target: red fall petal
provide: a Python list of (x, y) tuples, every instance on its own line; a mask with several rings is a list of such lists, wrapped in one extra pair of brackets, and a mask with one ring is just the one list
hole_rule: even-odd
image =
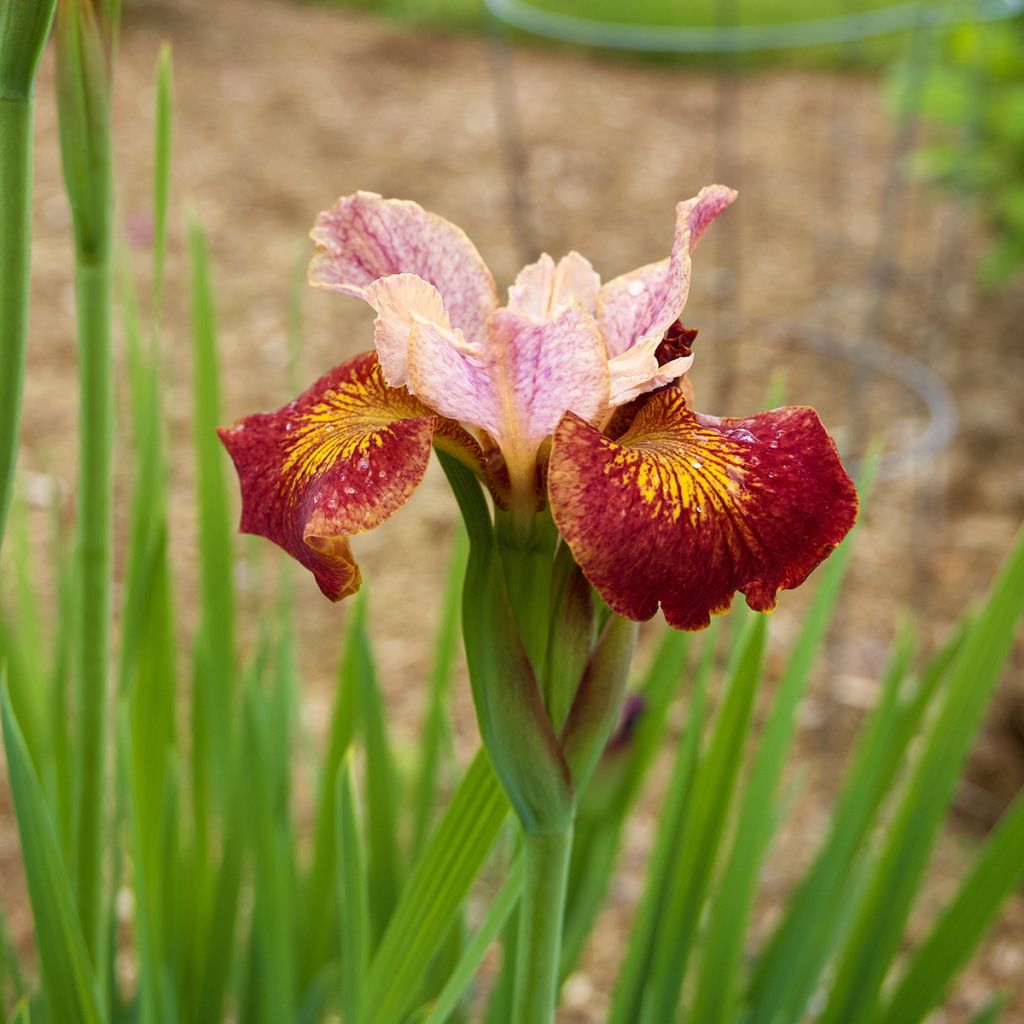
[(727, 611), (737, 590), (744, 594), (751, 609), (769, 612), (775, 605), (778, 590), (798, 587), (843, 538), (856, 520), (858, 501), (855, 488), (841, 464), (833, 442), (813, 409), (789, 406), (745, 419), (719, 419), (691, 413), (679, 388), (667, 388), (651, 396), (623, 435), (615, 441), (569, 413), (556, 430), (547, 476), (553, 518), (585, 574), (613, 610), (632, 619), (647, 620), (661, 607), (670, 626), (691, 631), (708, 626), (712, 615)]
[(330, 371), (298, 398), (275, 412), (251, 415), (218, 432), (233, 461), (239, 477), (242, 497), (241, 531), (270, 538), (312, 572), (323, 593), (335, 602), (358, 591), (362, 579), (347, 538), (378, 526), (407, 501), (424, 476), (433, 442), (478, 465), (482, 459), (478, 445), (461, 427), (439, 416), (405, 390), (388, 388), (375, 353), (362, 354)]

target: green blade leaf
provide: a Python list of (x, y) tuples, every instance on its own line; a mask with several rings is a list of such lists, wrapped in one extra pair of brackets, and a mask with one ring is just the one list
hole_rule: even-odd
[[(224, 833), (222, 854), (212, 881), (212, 896), (206, 918), (200, 922), (197, 941), (192, 944), (193, 961), (192, 976), (198, 979), (191, 995), (195, 1009), (192, 1018), (197, 1024), (219, 1024), (224, 1018), (224, 1005), (234, 963), (233, 955), (235, 930), (242, 879), (243, 857), (246, 849), (247, 821), (250, 811), (250, 799), (247, 774), (238, 763), (245, 755), (240, 749), (235, 755), (236, 765), (233, 773), (233, 786)], [(205, 872), (207, 851), (203, 850), (198, 857)]]
[(750, 772), (730, 854), (713, 900), (715, 911), (709, 921), (708, 933), (702, 945), (702, 969), (698, 980), (693, 1015), (696, 1020), (708, 1023), (733, 1020), (740, 992), (740, 973), (746, 934), (756, 895), (760, 871), (769, 846), (776, 815), (776, 798), (778, 787), (794, 735), (799, 705), (806, 691), (814, 662), (826, 635), (852, 552), (852, 534), (831, 557), (823, 571), (822, 579), (782, 677)]
[(201, 616), (198, 665), (199, 686), (208, 732), (195, 756), (202, 759), (212, 782), (214, 799), (220, 804), (227, 798), (229, 770), (234, 730), (235, 622), (232, 555), (234, 546), (224, 468), (225, 455), (215, 432), (221, 419), (216, 319), (206, 243), (200, 226), (194, 220), (190, 227), (192, 291), (194, 433), (197, 472), (199, 527), (199, 559), (201, 571)]
[(295, 952), (292, 908), (294, 904), (286, 844), (291, 844), (291, 838), (283, 833), (278, 818), (275, 798), (278, 792), (272, 766), (271, 729), (264, 701), (255, 686), (249, 686), (245, 696), (245, 731), (246, 773), (250, 795), (249, 826), (254, 861), (257, 898), (254, 913), (254, 934), (259, 944), (261, 1011), (267, 1021), (285, 1021), (291, 1019), (296, 1009)]
[(436, 635), (427, 709), (422, 730), (417, 781), (413, 795), (413, 825), (412, 854), (416, 857), (426, 840), (436, 808), (438, 783), (443, 753), (450, 746), (449, 705), (453, 667), (460, 639), (459, 626), (462, 588), (468, 554), (468, 537), (463, 529), (456, 532), (455, 544), (451, 555), (448, 579), (442, 604), (441, 618)]
[(356, 807), (356, 796), (352, 778), (351, 757), (346, 757), (339, 768), (336, 782), (337, 804), (336, 814), (338, 863), (336, 870), (341, 953), (341, 1002), (345, 1022), (359, 1021), (363, 985), (369, 960), (370, 942), (370, 915), (367, 870), (362, 837)]
[(303, 990), (327, 961), (331, 953), (332, 931), (337, 925), (333, 905), (323, 899), (323, 894), (335, 889), (336, 843), (336, 785), (339, 769), (352, 741), (358, 726), (359, 706), (359, 676), (362, 659), (354, 635), (359, 619), (353, 614), (349, 619), (339, 671), (335, 703), (332, 711), (327, 747), (320, 773), (312, 856), (305, 884), (305, 905), (302, 948), (304, 953), (300, 967), (300, 977)]
[(374, 942), (381, 936), (395, 906), (400, 888), (401, 871), (397, 830), (398, 784), (387, 730), (385, 710), (366, 629), (366, 602), (364, 589), (356, 598), (349, 641), (354, 645), (355, 680), (358, 686), (360, 721), (366, 756), (368, 882)]
[[(845, 920), (857, 859), (883, 800), (890, 789), (916, 725), (920, 722), (942, 673), (935, 671), (923, 680), (916, 698), (900, 711), (901, 688), (912, 657), (912, 641), (908, 632), (894, 650), (881, 689), (881, 697), (863, 730), (844, 787), (833, 814), (832, 827), (813, 864), (789, 902), (787, 912), (759, 960), (748, 994), (752, 1024), (800, 1018), (817, 978), (837, 940), (839, 927)], [(933, 664), (941, 669), (947, 661), (938, 657)], [(846, 900), (836, 898), (836, 894), (845, 894)]]
[(509, 812), (508, 801), (484, 751), (479, 752), (467, 771), (433, 835), (413, 867), (370, 967), (365, 988), (362, 1019), (363, 1024), (398, 1024), (418, 984), (447, 935)]
[(161, 46), (157, 64), (157, 80), (156, 111), (154, 135), (154, 202), (153, 267), (155, 322), (158, 329), (162, 302), (166, 251), (167, 223), (170, 189), (173, 117), (173, 71), (170, 45), (166, 43)]
[(824, 1024), (846, 1024), (874, 1010), (882, 980), (899, 945), (910, 907), (921, 881), (930, 851), (939, 831), (971, 741), (1014, 638), (1016, 626), (1024, 608), (1024, 533), (1022, 529), (953, 665), (944, 699), (885, 839), (842, 955), (823, 1019)]
[(1024, 795), (1020, 795), (980, 853), (969, 875), (928, 936), (913, 954), (892, 996), (876, 1024), (907, 1024), (924, 1019), (928, 1012), (940, 1002), (958, 971), (964, 966), (996, 915), (999, 908), (1024, 874)]
[(444, 987), (421, 1024), (446, 1024), (467, 991), (480, 966), (487, 951), (498, 936), (517, 904), (523, 883), (523, 859), (520, 855), (513, 863), (501, 889), (491, 904), (482, 924), (467, 945), (458, 963)]
[(28, 751), (12, 710), (4, 679), (0, 675), (0, 710), (11, 792), (21, 840), (23, 860), (32, 906), (46, 995), (54, 1019), (71, 1024), (100, 1024), (102, 1018), (99, 1006), (98, 988), (75, 906), (70, 882), (42, 790), (32, 766)]
[(691, 800), (682, 829), (678, 865), (665, 895), (664, 917), (653, 956), (649, 996), (646, 1007), (653, 1021), (669, 1021), (673, 1019), (728, 815), (742, 758), (737, 753), (743, 750), (752, 721), (754, 702), (761, 676), (766, 630), (766, 616), (754, 615), (737, 650), (733, 672), (704, 755), (695, 774)]
[(625, 958), (615, 987), (609, 1024), (634, 1024), (641, 1019), (641, 1010), (665, 910), (665, 900), (673, 874), (678, 868), (677, 858), (684, 819), (689, 809), (707, 704), (707, 684), (714, 662), (719, 631), (718, 621), (714, 620), (702, 639), (704, 647), (689, 703), (685, 731), (678, 748), (661, 813), (648, 869), (646, 886), (631, 929)]

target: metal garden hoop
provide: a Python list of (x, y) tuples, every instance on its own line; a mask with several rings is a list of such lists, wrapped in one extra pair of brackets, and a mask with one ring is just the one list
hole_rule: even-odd
[[(542, 10), (526, 0), (483, 0), (493, 20), (491, 53), (496, 103), (511, 206), (519, 244), (525, 256), (533, 259), (532, 204), (524, 178), (527, 161), (503, 28), (510, 27), (559, 42), (624, 51), (718, 56), (715, 145), (717, 178), (739, 185), (739, 169), (734, 150), (736, 127), (733, 119), (739, 83), (734, 60), (740, 54), (835, 44), (848, 49), (873, 38), (902, 33), (910, 34), (908, 87), (896, 117), (867, 288), (862, 324), (855, 338), (818, 326), (805, 326), (788, 336), (797, 343), (854, 364), (847, 392), (855, 446), (867, 439), (856, 435), (869, 374), (888, 376), (917, 396), (929, 418), (921, 432), (902, 448), (885, 453), (878, 470), (885, 479), (906, 475), (940, 456), (956, 432), (956, 404), (940, 377), (920, 358), (893, 349), (881, 340), (894, 279), (889, 254), (901, 229), (901, 202), (906, 186), (900, 167), (915, 139), (932, 43), (938, 31), (965, 24), (1009, 19), (1024, 11), (1024, 0), (963, 0), (938, 3), (908, 2), (868, 11), (851, 11), (836, 16), (778, 24), (738, 24), (736, 0), (715, 0), (715, 25), (707, 27), (616, 23)], [(740, 321), (741, 253), (734, 247), (730, 248), (727, 304), (736, 310), (735, 323)], [(720, 388), (723, 396), (730, 392), (736, 368), (726, 362)]]

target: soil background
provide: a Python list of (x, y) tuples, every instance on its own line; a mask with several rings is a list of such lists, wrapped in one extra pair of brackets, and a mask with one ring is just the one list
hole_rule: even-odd
[[(287, 380), (289, 296), (312, 247), (305, 236), (317, 212), (356, 188), (414, 199), (464, 227), (504, 287), (537, 251), (583, 251), (606, 278), (668, 254), (675, 202), (719, 178), (740, 189), (740, 199), (697, 252), (686, 323), (700, 330), (693, 378), (699, 409), (721, 415), (750, 414), (774, 385), (791, 401), (813, 404), (853, 458), (877, 435), (890, 453), (908, 450), (930, 425), (915, 389), (894, 379), (912, 356), (946, 383), (960, 420), (952, 439), (896, 463), (870, 503), (827, 661), (802, 712), (793, 778), (803, 783), (765, 874), (757, 931), (763, 935), (824, 831), (855, 729), (873, 700), (894, 630), (908, 616), (916, 621), (923, 650), (931, 649), (960, 610), (984, 590), (1024, 514), (1024, 288), (979, 292), (973, 269), (986, 240), (967, 209), (905, 178), (894, 150), (894, 126), (876, 78), (770, 67), (724, 81), (712, 73), (534, 45), (497, 50), (482, 37), (437, 35), (363, 14), (290, 4), (165, 0), (128, 4), (117, 62), (114, 115), (120, 221), (143, 277), (147, 276), (155, 61), (161, 41), (173, 42), (175, 70), (174, 191), (165, 310), (166, 406), (170, 420), (174, 553), (185, 645), (197, 579), (190, 423), (186, 212), (191, 210), (207, 231), (219, 306), (225, 420), (283, 404), (297, 391)], [(76, 394), (72, 262), (57, 143), (52, 54), (45, 56), (39, 83), (32, 329), (21, 467), (44, 582), (52, 500), (73, 521)], [(425, 675), (455, 512), (436, 466), (407, 509), (353, 545), (369, 587), (376, 647), (396, 738), (411, 744), (422, 714)], [(1024, 653), (1018, 646), (935, 859), (914, 930), (919, 934), (952, 891), (978, 839), (1024, 780)], [(664, 777), (662, 764), (630, 829), (618, 879), (583, 964), (566, 988), (565, 1022), (601, 1022), (640, 886)], [(1024, 1021), (1024, 898), (1015, 898), (936, 1020), (965, 1022), (998, 985), (1017, 989), (1007, 1020)], [(329, 605), (305, 578), (298, 590), (305, 726), (316, 741), (326, 721), (346, 607)], [(371, 344), (372, 312), (354, 300), (303, 290), (304, 337), (298, 387)], [(0, 884), (18, 944), (31, 941), (14, 828), (7, 811), (0, 834)], [(798, 627), (808, 594), (784, 595), (773, 621), (770, 664), (777, 667)], [(459, 687), (454, 729), (461, 757), (479, 742), (464, 679)], [(130, 456), (125, 428), (119, 464), (118, 540), (122, 557), (127, 524)], [(239, 572), (240, 599), (253, 625), (266, 604), (252, 574)], [(285, 556), (261, 543), (244, 547), (272, 577)], [(870, 367), (821, 350), (837, 341), (876, 358)], [(917, 390), (929, 379), (910, 366)]]

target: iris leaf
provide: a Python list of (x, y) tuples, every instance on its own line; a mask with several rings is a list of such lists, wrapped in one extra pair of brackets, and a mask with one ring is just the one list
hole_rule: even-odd
[(399, 1024), (417, 985), (447, 935), (509, 812), (508, 801), (484, 751), (480, 751), (466, 772), (442, 818), (411, 871), (382, 940), (370, 964), (364, 995), (361, 1024)]
[(24, 866), (32, 905), (46, 997), (53, 1019), (72, 1024), (100, 1024), (102, 1019), (95, 976), (76, 909), (70, 882), (44, 796), (12, 709), (4, 680), (0, 676), (0, 710), (11, 792), (20, 835)]
[(883, 977), (899, 945), (905, 923), (922, 878), (929, 854), (942, 823), (966, 753), (1014, 638), (1016, 626), (1024, 607), (1024, 533), (1022, 529), (951, 667), (941, 706), (892, 821), (886, 831), (879, 857), (866, 883), (867, 889), (840, 957), (823, 1024), (845, 1024), (875, 1010)]

